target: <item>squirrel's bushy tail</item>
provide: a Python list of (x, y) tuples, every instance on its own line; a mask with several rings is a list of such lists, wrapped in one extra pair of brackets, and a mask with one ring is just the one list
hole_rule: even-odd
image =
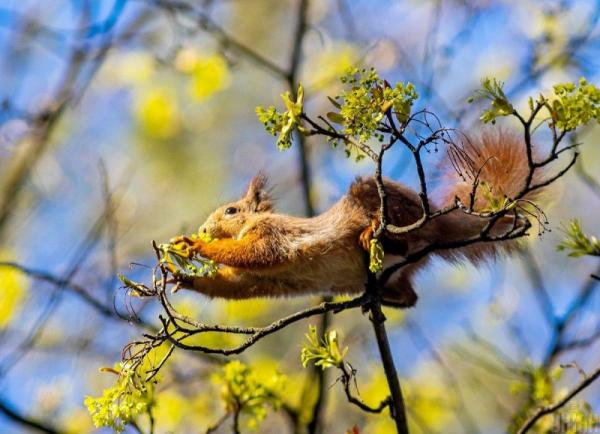
[[(445, 193), (443, 206), (453, 203), (457, 196), (465, 206), (469, 206), (470, 197), (473, 191), (474, 183), (478, 182), (475, 194), (476, 200), (474, 204), (475, 211), (484, 211), (498, 206), (498, 201), (515, 198), (525, 185), (529, 169), (525, 145), (522, 137), (513, 132), (508, 132), (504, 130), (487, 130), (476, 136), (469, 137), (460, 145), (454, 145), (448, 151), (448, 157), (445, 163), (445, 170), (449, 187)], [(526, 198), (534, 199), (531, 194)]]
[[(486, 213), (497, 211), (513, 201), (525, 185), (529, 170), (525, 144), (522, 137), (515, 133), (502, 130), (487, 130), (476, 136), (469, 137), (460, 145), (453, 146), (449, 151), (444, 166), (444, 189), (441, 206), (453, 205), (457, 198), (465, 207), (470, 208), (476, 213)], [(478, 235), (490, 220), (457, 210), (440, 219), (445, 239), (450, 240), (461, 240)], [(515, 242), (482, 242), (463, 247), (444, 256), (454, 257), (461, 256), (476, 262), (494, 256), (502, 250), (510, 250), (515, 247)], [(510, 213), (498, 220), (490, 235), (498, 235), (509, 231), (514, 225), (514, 215)], [(527, 195), (521, 199), (534, 200), (540, 191)], [(533, 177), (532, 183), (539, 181), (539, 173)]]

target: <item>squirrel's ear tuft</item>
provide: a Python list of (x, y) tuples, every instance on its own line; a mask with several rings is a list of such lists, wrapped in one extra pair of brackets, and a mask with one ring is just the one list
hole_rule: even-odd
[(243, 199), (246, 201), (251, 211), (256, 212), (267, 212), (273, 210), (273, 204), (270, 195), (266, 189), (268, 181), (267, 177), (263, 172), (259, 172), (251, 181), (249, 185), (246, 193)]

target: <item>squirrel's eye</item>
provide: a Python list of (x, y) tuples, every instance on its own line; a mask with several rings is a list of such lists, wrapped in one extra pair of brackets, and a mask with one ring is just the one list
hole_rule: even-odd
[(225, 214), (230, 215), (236, 214), (238, 210), (234, 207), (229, 207), (225, 209)]

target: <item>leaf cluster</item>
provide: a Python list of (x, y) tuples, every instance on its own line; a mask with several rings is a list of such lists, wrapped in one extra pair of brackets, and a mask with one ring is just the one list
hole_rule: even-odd
[(511, 422), (509, 432), (515, 432), (522, 424), (531, 410), (543, 406), (550, 405), (556, 397), (555, 382), (560, 379), (564, 370), (560, 367), (550, 370), (543, 366), (538, 366), (527, 362), (522, 371), (523, 380), (512, 384), (511, 391), (514, 395), (524, 395), (526, 399), (526, 403)]
[(600, 89), (592, 84), (587, 83), (586, 78), (580, 78), (578, 85), (571, 83), (565, 83), (553, 86), (555, 97), (550, 106), (550, 110), (553, 121), (560, 130), (567, 131), (575, 130), (578, 126), (586, 124), (594, 118), (600, 124)]
[[(255, 112), (268, 133), (277, 136), (277, 147), (281, 150), (289, 149), (292, 144), (292, 133), (295, 128), (302, 134), (323, 134), (334, 147), (341, 143), (345, 146), (346, 156), (350, 157), (356, 150), (356, 161), (363, 159), (369, 152), (365, 143), (374, 138), (382, 143), (391, 127), (385, 124), (387, 114), (398, 122), (402, 131), (410, 121), (413, 104), (419, 98), (414, 85), (408, 82), (399, 82), (392, 86), (380, 77), (374, 68), (362, 69), (351, 67), (339, 78), (345, 88), (341, 93), (333, 98), (327, 97), (336, 110), (327, 113), (327, 119), (319, 117), (326, 125), (322, 126), (310, 119), (303, 111), (304, 89), (299, 85), (296, 101), (288, 92), (281, 95), (286, 107), (285, 111), (278, 111), (273, 105), (266, 108), (258, 106)], [(306, 130), (302, 124), (301, 119), (306, 120), (316, 130)], [(343, 129), (339, 130), (333, 124), (341, 125)]]
[(330, 120), (344, 126), (344, 134), (365, 143), (373, 136), (382, 142), (384, 137), (378, 130), (379, 125), (388, 111), (392, 112), (401, 125), (406, 125), (410, 117), (413, 104), (418, 95), (412, 83), (397, 82), (393, 88), (387, 81), (380, 78), (377, 72), (374, 68), (367, 69), (349, 68), (345, 74), (340, 78), (341, 82), (349, 87), (345, 90), (332, 101), (340, 112), (331, 112), (327, 115)]
[(481, 88), (475, 91), (474, 95), (469, 98), (466, 102), (471, 103), (479, 99), (487, 99), (491, 101), (491, 107), (484, 111), (480, 119), (485, 123), (490, 123), (495, 124), (497, 117), (506, 116), (510, 115), (514, 112), (514, 108), (503, 90), (504, 83), (494, 78), (485, 77), (481, 82)]
[[(553, 86), (553, 94), (549, 98), (541, 94), (535, 103), (532, 98), (529, 98), (529, 106), (532, 112), (536, 113), (539, 108), (545, 107), (548, 111), (553, 125), (563, 132), (573, 131), (580, 126), (585, 125), (594, 119), (600, 123), (600, 89), (593, 84), (589, 84), (585, 78), (580, 78), (578, 84), (570, 82), (560, 84)], [(478, 99), (486, 99), (491, 101), (491, 106), (485, 110), (480, 118), (485, 123), (494, 123), (498, 117), (507, 116), (515, 113), (515, 109), (503, 90), (503, 82), (487, 77), (482, 80), (480, 88), (467, 101), (471, 103)]]
[(592, 407), (588, 402), (582, 401), (572, 402), (558, 413), (558, 417), (561, 422), (561, 426), (564, 430), (564, 434), (579, 434), (583, 432), (582, 429), (587, 429), (591, 430), (600, 427), (599, 417), (594, 412)]
[[(544, 366), (537, 366), (527, 362), (522, 372), (525, 380), (514, 384), (511, 391), (515, 394), (525, 394), (527, 400), (521, 411), (513, 418), (508, 432), (516, 432), (532, 410), (546, 407), (553, 404), (565, 394), (564, 390), (556, 390), (556, 382), (563, 376), (565, 364), (550, 370)], [(538, 425), (539, 432), (555, 432), (558, 422), (562, 432), (566, 434), (575, 434), (580, 433), (583, 427), (598, 427), (598, 416), (594, 414), (593, 409), (588, 402), (580, 400), (578, 401), (571, 401), (564, 407), (558, 410), (556, 415), (553, 419), (547, 418), (544, 425), (541, 420)]]
[(154, 382), (146, 382), (135, 369), (131, 368), (128, 363), (119, 363), (116, 369), (104, 369), (118, 375), (118, 379), (114, 386), (104, 390), (101, 396), (96, 398), (89, 396), (85, 398), (85, 404), (92, 417), (93, 422), (96, 427), (109, 427), (117, 432), (121, 432), (125, 429), (125, 425), (133, 421), (136, 417), (149, 411), (154, 402)]
[(218, 269), (217, 264), (212, 260), (199, 256), (193, 246), (193, 242), (199, 240), (205, 242), (211, 241), (206, 234), (201, 232), (198, 234), (192, 234), (188, 239), (177, 238), (173, 241), (167, 244), (161, 244), (157, 247), (161, 253), (160, 263), (165, 263), (172, 273), (182, 274), (186, 276), (201, 277), (206, 276), (213, 277)]
[(287, 110), (280, 113), (274, 106), (270, 106), (266, 109), (260, 106), (256, 107), (256, 113), (260, 122), (264, 124), (266, 131), (275, 136), (278, 136), (277, 143), (277, 147), (281, 150), (285, 150), (290, 148), (292, 144), (292, 137), (293, 131), (296, 127), (301, 131), (302, 129), (300, 121), (300, 117), (303, 111), (304, 89), (299, 85), (295, 102), (289, 91), (286, 92), (281, 95)]
[(344, 362), (343, 359), (348, 349), (347, 347), (341, 350), (339, 344), (338, 336), (336, 331), (332, 330), (325, 333), (323, 338), (319, 339), (316, 326), (310, 324), (309, 333), (305, 335), (308, 341), (308, 345), (303, 346), (301, 353), (301, 360), (303, 367), (307, 367), (309, 362), (313, 361), (316, 366), (320, 366), (323, 370), (332, 367), (340, 368)]
[(483, 212), (497, 213), (499, 212), (513, 209), (517, 204), (517, 202), (510, 199), (508, 197), (503, 191), (497, 189), (482, 179), (479, 183), (480, 188), (481, 186), (482, 198), (484, 199), (485, 207), (480, 211)]
[(221, 391), (221, 396), (229, 413), (242, 412), (249, 416), (248, 424), (249, 428), (257, 428), (259, 424), (267, 416), (267, 405), (277, 411), (281, 406), (283, 394), (286, 387), (287, 380), (286, 376), (276, 371), (265, 375), (239, 361), (231, 361), (224, 366), (221, 372), (214, 377), (214, 381), (222, 386)]
[(600, 256), (600, 242), (596, 237), (585, 234), (582, 228), (581, 223), (578, 219), (573, 219), (565, 226), (562, 229), (566, 236), (564, 240), (557, 246), (557, 250), (562, 251), (569, 251), (568, 257), (579, 257), (587, 255), (596, 256)]

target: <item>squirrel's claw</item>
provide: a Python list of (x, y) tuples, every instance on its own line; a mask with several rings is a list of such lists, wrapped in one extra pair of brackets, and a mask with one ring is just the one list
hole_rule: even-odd
[(380, 221), (378, 217), (374, 217), (371, 222), (371, 225), (365, 228), (361, 233), (359, 237), (359, 245), (366, 251), (370, 251), (370, 244), (374, 234), (376, 230), (380, 225)]
[(366, 227), (362, 232), (359, 237), (359, 243), (362, 248), (366, 251), (369, 251), (370, 244), (370, 240), (372, 239), (373, 232), (371, 228), (372, 227)]
[(189, 238), (183, 235), (179, 235), (170, 239), (169, 242), (171, 244), (178, 244), (183, 242), (184, 243), (189, 244)]

